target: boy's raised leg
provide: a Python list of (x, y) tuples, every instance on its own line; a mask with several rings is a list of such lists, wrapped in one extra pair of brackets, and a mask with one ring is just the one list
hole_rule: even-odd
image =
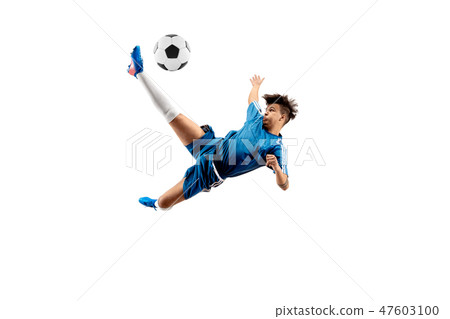
[(140, 47), (136, 45), (131, 55), (132, 60), (128, 68), (128, 73), (133, 76), (134, 76), (141, 82), (153, 101), (155, 106), (161, 113), (184, 145), (190, 144), (193, 140), (201, 138), (204, 134), (204, 132), (200, 126), (184, 115), (180, 113), (178, 109), (171, 100), (159, 86), (149, 77), (144, 73), (143, 62), (140, 51)]

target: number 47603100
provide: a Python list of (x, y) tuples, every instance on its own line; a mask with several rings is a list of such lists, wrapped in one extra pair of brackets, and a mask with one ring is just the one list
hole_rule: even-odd
[(421, 305), (417, 306), (382, 306), (379, 311), (382, 315), (412, 315), (410, 316), (417, 315), (438, 315), (439, 311), (439, 307), (437, 306), (424, 306)]

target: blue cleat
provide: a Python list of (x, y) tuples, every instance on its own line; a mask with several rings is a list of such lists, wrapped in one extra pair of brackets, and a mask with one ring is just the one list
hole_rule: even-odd
[(143, 72), (143, 60), (141, 56), (140, 47), (141, 46), (135, 46), (131, 55), (132, 60), (130, 65), (128, 66), (128, 70), (127, 70), (129, 74), (136, 77), (137, 79), (137, 74)]
[(155, 204), (157, 200), (156, 199), (152, 199), (148, 197), (141, 197), (139, 200), (139, 202), (143, 205), (147, 207), (153, 207), (156, 211), (156, 207), (157, 208)]

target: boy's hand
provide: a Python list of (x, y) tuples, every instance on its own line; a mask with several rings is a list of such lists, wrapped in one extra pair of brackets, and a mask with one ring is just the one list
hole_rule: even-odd
[(287, 190), (289, 187), (289, 183), (288, 176), (282, 172), (282, 170), (279, 165), (276, 156), (272, 154), (267, 154), (266, 157), (266, 166), (270, 167), (275, 171), (276, 175), (276, 181), (278, 186), (283, 190)]
[(271, 154), (267, 154), (266, 157), (266, 166), (270, 167), (271, 168), (275, 171), (278, 171), (280, 168), (278, 162), (278, 161), (275, 155)]
[(260, 76), (255, 74), (250, 80), (251, 82), (253, 87), (258, 86), (260, 86), (264, 80), (266, 78), (262, 78), (261, 80)]

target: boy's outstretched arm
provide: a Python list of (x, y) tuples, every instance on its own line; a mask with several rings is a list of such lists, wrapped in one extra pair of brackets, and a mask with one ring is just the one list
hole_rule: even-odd
[(275, 172), (277, 185), (283, 190), (287, 190), (289, 186), (289, 183), (288, 176), (282, 172), (282, 170), (278, 163), (278, 161), (275, 155), (271, 154), (267, 154), (266, 159), (266, 166), (271, 167)]
[(250, 80), (252, 87), (248, 100), (248, 104), (252, 103), (254, 101), (259, 101), (259, 96), (258, 94), (259, 88), (265, 78), (263, 78), (261, 79), (259, 75), (254, 75)]

